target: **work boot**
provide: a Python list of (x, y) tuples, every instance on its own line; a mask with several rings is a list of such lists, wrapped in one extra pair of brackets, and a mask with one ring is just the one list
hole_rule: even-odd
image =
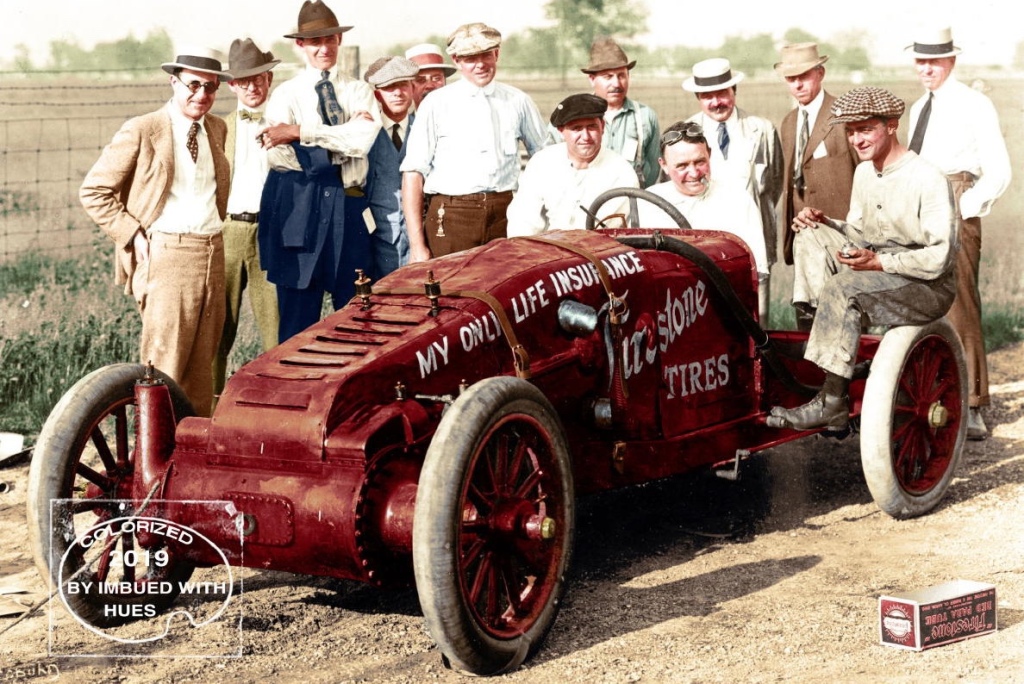
[(809, 332), (813, 324), (816, 312), (816, 308), (805, 302), (794, 302), (793, 305), (795, 312), (797, 331), (804, 332)]
[(980, 407), (970, 407), (969, 412), (967, 428), (967, 439), (973, 441), (981, 441), (986, 439), (988, 435), (987, 427), (981, 414)]
[(769, 427), (788, 428), (798, 430), (808, 430), (822, 428), (826, 428), (830, 430), (842, 430), (848, 428), (849, 416), (849, 399), (847, 395), (838, 396), (827, 394), (822, 390), (812, 399), (804, 405), (791, 409), (776, 406), (771, 409), (768, 423)]

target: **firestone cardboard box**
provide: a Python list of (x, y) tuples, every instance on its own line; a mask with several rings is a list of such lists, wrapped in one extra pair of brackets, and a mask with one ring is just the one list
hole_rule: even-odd
[(879, 597), (879, 608), (881, 644), (918, 651), (992, 632), (997, 629), (996, 610), (996, 593), (994, 585), (966, 580), (958, 580), (948, 583), (899, 595)]

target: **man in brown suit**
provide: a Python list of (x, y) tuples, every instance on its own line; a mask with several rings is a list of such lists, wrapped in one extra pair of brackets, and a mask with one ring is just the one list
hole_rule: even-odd
[(79, 193), (84, 209), (115, 244), (117, 280), (137, 300), (142, 320), (140, 359), (162, 370), (180, 384), (199, 415), (210, 415), (213, 395), (212, 361), (220, 340), (225, 313), (224, 286), (224, 256), (221, 226), (226, 213), (230, 172), (224, 150), (226, 127), (224, 120), (209, 114), (220, 82), (232, 78), (222, 68), (219, 55), (210, 49), (182, 49), (175, 60), (160, 67), (170, 75), (171, 100), (157, 111), (131, 119), (122, 126), (87, 175)]
[(854, 168), (858, 162), (857, 155), (848, 143), (843, 127), (828, 124), (828, 114), (835, 98), (821, 88), (828, 56), (819, 56), (816, 43), (799, 43), (784, 46), (781, 51), (782, 61), (773, 66), (785, 80), (791, 94), (799, 104), (783, 118), (780, 130), (784, 159), (783, 194), (783, 255), (786, 264), (796, 264), (793, 297), (798, 329), (809, 330), (817, 303), (806, 286), (805, 269), (823, 268), (823, 264), (805, 263), (812, 257), (818, 258), (820, 250), (801, 250), (800, 240), (794, 244), (793, 220), (804, 206), (820, 208), (828, 216), (845, 218), (849, 210)]

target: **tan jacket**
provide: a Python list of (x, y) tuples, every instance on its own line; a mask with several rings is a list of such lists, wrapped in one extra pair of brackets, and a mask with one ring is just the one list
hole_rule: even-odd
[[(147, 229), (161, 214), (172, 184), (174, 169), (173, 139), (170, 115), (166, 108), (130, 119), (120, 128), (86, 176), (80, 189), (80, 200), (86, 212), (115, 244), (115, 283), (125, 284), (125, 294), (131, 294), (131, 279), (136, 267), (133, 240), (138, 229)], [(221, 219), (225, 218), (230, 182), (230, 171), (225, 153), (226, 123), (210, 113), (204, 117), (204, 127), (209, 137), (217, 184), (217, 207)]]

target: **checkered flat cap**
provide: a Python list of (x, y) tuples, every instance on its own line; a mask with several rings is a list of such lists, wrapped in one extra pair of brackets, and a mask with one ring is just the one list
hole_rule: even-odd
[(870, 85), (853, 89), (839, 97), (832, 105), (830, 123), (844, 123), (862, 121), (874, 118), (888, 119), (901, 117), (905, 109), (905, 102), (888, 90)]
[(380, 58), (372, 63), (365, 73), (364, 78), (368, 83), (376, 88), (382, 88), (402, 81), (413, 80), (419, 72), (419, 66), (406, 58), (398, 56), (389, 56)]

